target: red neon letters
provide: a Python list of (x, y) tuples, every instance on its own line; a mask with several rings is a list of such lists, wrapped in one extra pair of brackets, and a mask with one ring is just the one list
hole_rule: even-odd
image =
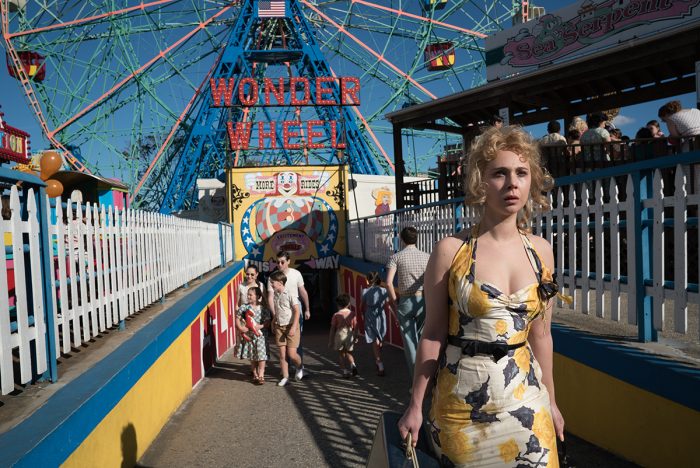
[[(360, 80), (355, 77), (320, 77), (313, 79), (302, 77), (256, 79), (251, 77), (210, 79), (210, 89), (213, 107), (268, 107), (289, 106), (293, 107), (308, 106), (360, 106)], [(227, 122), (227, 130), (231, 150), (266, 149), (276, 149), (281, 145), (285, 149), (321, 149), (325, 148), (342, 149), (346, 148), (344, 129), (334, 120), (303, 120), (278, 122)], [(251, 145), (251, 138), (257, 134), (257, 146)]]

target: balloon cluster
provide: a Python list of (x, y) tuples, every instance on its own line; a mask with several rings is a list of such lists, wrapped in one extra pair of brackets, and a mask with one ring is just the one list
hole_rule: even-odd
[(54, 151), (45, 151), (41, 157), (40, 162), (40, 178), (47, 183), (46, 189), (47, 195), (51, 198), (57, 197), (62, 194), (64, 187), (60, 181), (50, 178), (59, 171), (63, 163), (62, 158), (58, 152)]

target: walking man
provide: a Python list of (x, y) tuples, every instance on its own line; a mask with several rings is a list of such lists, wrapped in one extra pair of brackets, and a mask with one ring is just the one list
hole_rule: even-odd
[[(301, 341), (301, 336), (303, 329), (303, 320), (310, 319), (309, 297), (304, 285), (303, 277), (299, 271), (289, 266), (290, 256), (288, 252), (281, 250), (276, 255), (278, 270), (282, 272), (286, 277), (285, 289), (289, 295), (294, 298), (303, 305), (303, 314), (300, 310), (299, 317), (299, 338)], [(268, 279), (267, 291), (268, 299), (268, 304), (274, 316), (276, 314), (274, 298), (274, 292), (271, 288), (271, 283)], [(305, 374), (303, 365), (298, 368), (295, 376), (296, 380), (301, 380)], [(299, 344), (297, 351), (303, 360), (301, 344)]]
[[(412, 383), (417, 348), (425, 320), (425, 304), (423, 296), (423, 289), (424, 275), (429, 258), (429, 254), (419, 250), (416, 246), (419, 231), (414, 227), (405, 227), (400, 233), (400, 238), (403, 246), (402, 250), (391, 256), (387, 264), (387, 273), (386, 280), (390, 301), (397, 314), (404, 345), (404, 352), (409, 371), (409, 375)], [(395, 275), (397, 279), (397, 288), (393, 285)]]

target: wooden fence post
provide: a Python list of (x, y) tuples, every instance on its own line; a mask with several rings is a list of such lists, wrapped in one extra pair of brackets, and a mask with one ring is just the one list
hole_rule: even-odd
[(657, 341), (657, 333), (653, 326), (652, 314), (653, 310), (653, 297), (646, 294), (646, 281), (651, 279), (653, 264), (652, 239), (653, 229), (649, 223), (653, 223), (653, 210), (643, 208), (642, 201), (653, 196), (652, 187), (652, 174), (650, 170), (633, 172), (632, 177), (634, 191), (632, 215), (635, 219), (636, 228), (634, 232), (635, 240), (635, 248), (634, 255), (637, 259), (636, 270), (636, 284), (630, 286), (636, 289), (636, 300), (634, 305), (637, 316), (638, 334), (639, 342)]

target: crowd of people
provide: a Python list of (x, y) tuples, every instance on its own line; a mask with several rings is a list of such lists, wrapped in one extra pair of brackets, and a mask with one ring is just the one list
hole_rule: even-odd
[[(363, 317), (365, 341), (372, 346), (377, 375), (384, 376), (386, 372), (381, 353), (387, 330), (386, 306), (390, 306), (399, 318), (409, 372), (413, 369), (416, 351), (425, 315), (422, 294), (422, 282), (429, 255), (416, 248), (417, 230), (413, 227), (405, 227), (400, 234), (404, 248), (391, 257), (387, 266), (386, 288), (382, 286), (382, 276), (376, 270), (367, 274), (367, 287), (363, 290), (356, 312), (350, 308), (351, 300), (347, 294), (341, 294), (334, 299), (338, 310), (332, 315), (328, 346), (339, 353), (340, 374), (346, 379), (359, 374), (353, 355), (354, 345), (359, 341), (358, 314)], [(289, 266), (290, 254), (281, 250), (276, 257), (277, 268), (269, 275), (266, 287), (258, 278), (258, 268), (251, 263), (246, 267), (244, 280), (238, 287), (236, 321), (238, 337), (234, 353), (237, 358), (250, 360), (252, 380), (257, 385), (264, 385), (266, 362), (269, 358), (269, 341), (273, 341), (278, 348), (281, 374), (277, 385), (282, 387), (288, 384), (290, 379), (289, 365), (295, 366), (294, 379), (300, 382), (306, 374), (301, 349), (301, 337), (304, 319), (310, 319), (309, 299), (301, 272)], [(398, 281), (396, 289), (392, 286), (395, 275)]]
[[(694, 108), (684, 109), (679, 101), (675, 100), (662, 105), (658, 111), (659, 120), (651, 119), (644, 126), (639, 128), (632, 138), (628, 135), (624, 135), (620, 129), (615, 127), (609, 115), (603, 112), (589, 113), (584, 121), (581, 117), (574, 117), (567, 130), (566, 136), (562, 135), (560, 122), (554, 119), (548, 123), (547, 134), (540, 138), (539, 144), (551, 151), (555, 151), (558, 146), (569, 145), (560, 154), (588, 162), (647, 159), (651, 157), (663, 156), (681, 150), (688, 151), (688, 138), (700, 135), (700, 110)], [(667, 125), (668, 134), (663, 132), (659, 119)]]

